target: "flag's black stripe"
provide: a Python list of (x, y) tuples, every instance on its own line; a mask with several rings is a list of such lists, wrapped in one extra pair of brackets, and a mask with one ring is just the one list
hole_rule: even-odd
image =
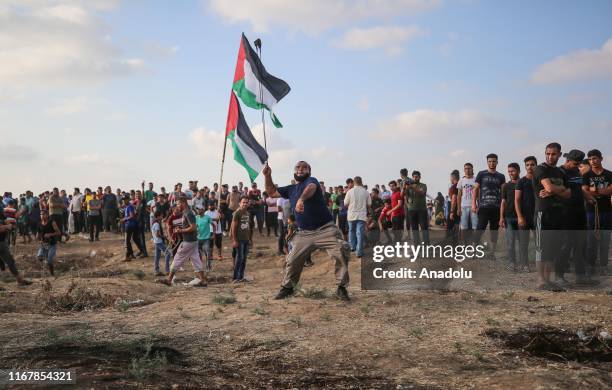
[(254, 73), (257, 78), (274, 97), (278, 101), (279, 101), (290, 92), (290, 86), (283, 80), (269, 74), (261, 62), (259, 57), (250, 45), (250, 44), (243, 32), (242, 36), (245, 53), (245, 60), (249, 62)]
[(238, 110), (238, 121), (236, 131), (236, 135), (250, 148), (256, 153), (258, 157), (262, 164), (268, 160), (268, 155), (264, 148), (257, 142), (244, 118), (239, 101), (236, 99), (237, 106)]

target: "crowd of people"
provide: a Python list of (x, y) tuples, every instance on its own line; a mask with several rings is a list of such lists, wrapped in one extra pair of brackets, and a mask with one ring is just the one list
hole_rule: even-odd
[[(150, 256), (147, 247), (151, 246), (154, 254), (153, 271), (162, 283), (173, 285), (175, 273), (190, 259), (196, 275), (189, 285), (204, 286), (215, 261), (223, 259), (223, 240), (227, 237), (232, 241), (233, 279), (236, 283), (246, 282), (245, 269), (255, 230), (262, 235), (277, 237), (279, 255), (286, 256), (285, 276), (278, 297), (283, 298), (292, 294), (303, 267), (312, 265), (311, 254), (315, 249), (325, 249), (335, 259), (339, 298), (348, 299), (348, 253), (353, 250), (359, 259), (364, 255), (364, 248), (377, 243), (401, 241), (409, 231), (408, 239), (417, 244), (430, 242), (430, 225), (439, 225), (446, 230), (445, 238), (453, 243), (480, 243), (485, 229), (490, 229), (491, 258), (495, 257), (499, 228), (505, 231), (507, 268), (514, 272), (531, 272), (529, 244), (532, 235), (535, 240), (535, 265), (538, 277), (537, 289), (562, 291), (571, 285), (565, 276), (573, 266), (577, 285), (595, 285), (595, 275), (607, 275), (611, 217), (612, 173), (602, 167), (602, 153), (594, 148), (586, 154), (576, 149), (564, 154), (565, 162), (557, 168), (562, 146), (552, 142), (546, 148), (542, 163), (533, 155), (523, 159), (524, 173), (521, 178), (521, 164), (509, 163), (506, 176), (497, 170), (498, 156), (492, 153), (486, 156), (487, 168), (475, 174), (474, 164), (465, 162), (462, 176), (458, 170), (451, 170), (447, 195), (438, 192), (436, 197), (431, 197), (419, 171), (400, 170), (400, 178), (369, 188), (360, 176), (347, 179), (344, 185), (329, 187), (310, 176), (310, 165), (304, 161), (296, 163), (294, 178), (289, 186), (279, 187), (272, 181), (270, 167), (264, 167), (265, 189), (262, 193), (255, 182), (248, 187), (241, 183), (230, 188), (227, 184), (199, 187), (197, 181), (190, 181), (186, 189), (178, 182), (170, 193), (163, 187), (156, 193), (154, 183), (142, 182), (139, 189), (127, 192), (109, 187), (85, 188), (83, 194), (78, 187), (71, 193), (55, 188), (35, 196), (30, 190), (18, 196), (5, 191), (0, 207), (0, 269), (7, 267), (21, 285), (31, 283), (20, 276), (9, 248), (19, 242), (30, 243), (34, 237), (40, 241), (39, 260), (46, 261), (50, 274), (54, 274), (53, 263), (59, 243), (69, 241), (72, 234), (84, 235), (92, 242), (100, 240), (100, 231), (125, 235), (125, 261)], [(151, 244), (146, 238), (150, 232)]]

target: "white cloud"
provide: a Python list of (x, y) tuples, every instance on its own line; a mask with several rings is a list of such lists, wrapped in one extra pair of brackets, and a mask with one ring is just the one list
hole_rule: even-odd
[(119, 165), (118, 162), (97, 153), (87, 153), (85, 154), (73, 155), (69, 155), (62, 158), (62, 163), (69, 165), (77, 165), (75, 166), (83, 165), (110, 166)]
[[(221, 161), (223, 144), (225, 137), (224, 132), (209, 130), (203, 127), (198, 127), (189, 133), (189, 139), (196, 147), (200, 157), (208, 161)], [(232, 149), (231, 148), (228, 143), (228, 149)]]
[(603, 45), (601, 49), (581, 49), (556, 58), (549, 62), (540, 65), (533, 73), (531, 78), (532, 82), (540, 84), (556, 84), (581, 81), (612, 78), (612, 37)]
[(18, 162), (29, 161), (39, 158), (39, 153), (31, 147), (26, 145), (10, 144), (6, 144), (4, 145), (0, 145), (0, 155), (3, 161), (11, 162), (12, 161)]
[(403, 49), (403, 45), (409, 41), (426, 33), (417, 26), (409, 26), (405, 27), (399, 26), (380, 26), (371, 28), (354, 28), (346, 31), (342, 37), (333, 42), (336, 46), (348, 49), (363, 50), (381, 48), (385, 50), (390, 55), (398, 55)]
[(180, 48), (178, 45), (168, 46), (164, 45), (160, 43), (150, 43), (145, 46), (145, 52), (151, 57), (162, 60), (169, 58), (173, 56), (179, 52)]
[(0, 10), (0, 65), (0, 84), (9, 85), (14, 87), (26, 85), (31, 86), (72, 82), (97, 81), (115, 76), (128, 74), (142, 68), (144, 64), (141, 59), (126, 57), (112, 41), (108, 32), (96, 12), (106, 11), (116, 6), (116, 2), (108, 1), (79, 2), (75, 1), (39, 2), (26, 2), (8, 1)]
[(244, 0), (211, 0), (209, 4), (211, 9), (230, 23), (248, 22), (256, 32), (267, 32), (274, 25), (282, 26), (294, 31), (298, 31), (315, 34), (328, 29), (371, 18), (384, 18), (402, 15), (410, 15), (437, 7), (442, 0), (312, 0), (306, 1), (292, 0), (262, 0), (258, 1)]
[(74, 114), (85, 111), (87, 110), (89, 103), (88, 99), (84, 97), (77, 97), (75, 98), (65, 99), (58, 101), (54, 104), (44, 110), (46, 115), (55, 116), (65, 116)]
[(377, 128), (375, 135), (377, 138), (396, 139), (400, 137), (406, 141), (417, 140), (435, 140), (442, 136), (446, 137), (455, 135), (459, 135), (458, 131), (467, 131), (491, 128), (498, 128), (507, 126), (505, 122), (495, 118), (476, 110), (444, 111), (439, 111), (428, 109), (420, 109), (413, 111), (400, 113), (391, 119), (380, 123)]

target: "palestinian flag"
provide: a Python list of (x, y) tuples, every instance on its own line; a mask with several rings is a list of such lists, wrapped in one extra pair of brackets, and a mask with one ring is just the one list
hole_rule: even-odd
[(284, 81), (268, 73), (261, 62), (259, 57), (250, 45), (245, 35), (243, 33), (241, 40), (232, 88), (243, 103), (250, 108), (259, 109), (264, 108), (270, 111), (271, 120), (277, 128), (283, 126), (273, 112), (274, 105), (290, 92), (290, 86)]
[(255, 180), (268, 158), (268, 154), (261, 145), (257, 142), (244, 118), (239, 102), (234, 92), (231, 92), (230, 102), (226, 127), (226, 138), (231, 140), (234, 153), (234, 159), (246, 169), (252, 183)]

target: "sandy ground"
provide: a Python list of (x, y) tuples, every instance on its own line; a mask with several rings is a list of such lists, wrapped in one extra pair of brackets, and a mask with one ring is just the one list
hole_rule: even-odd
[[(276, 255), (276, 241), (256, 235), (246, 271), (250, 284), (228, 284), (232, 272), (228, 248), (223, 261), (215, 261), (208, 288), (168, 287), (154, 283), (152, 258), (123, 263), (122, 236), (103, 233), (101, 242), (91, 243), (81, 236), (59, 246), (57, 261), (58, 278), (43, 278), (33, 245), (18, 245), (14, 252), (20, 269), (35, 282), (32, 286), (18, 287), (8, 272), (0, 273), (0, 366), (18, 368), (59, 368), (76, 370), (78, 388), (433, 388), (464, 388), (595, 389), (612, 388), (612, 342), (600, 342), (602, 330), (612, 333), (612, 278), (608, 277), (597, 290), (574, 290), (564, 293), (535, 292), (528, 287), (533, 285), (534, 274), (521, 274), (508, 282), (484, 288), (456, 288), (446, 292), (427, 290), (382, 292), (360, 290), (360, 262), (353, 258), (350, 264), (352, 302), (346, 303), (336, 300), (332, 262), (323, 251), (314, 256), (315, 265), (303, 272), (300, 295), (280, 302), (273, 299), (279, 287), (284, 258)], [(485, 332), (520, 332), (537, 326), (547, 326), (562, 335), (568, 334), (568, 349), (533, 350), (534, 343), (542, 343), (542, 337), (526, 334), (527, 346), (512, 347), (500, 338), (487, 336)], [(192, 279), (190, 263), (178, 276), (182, 282)], [(575, 336), (580, 328), (588, 334), (582, 340)]]

